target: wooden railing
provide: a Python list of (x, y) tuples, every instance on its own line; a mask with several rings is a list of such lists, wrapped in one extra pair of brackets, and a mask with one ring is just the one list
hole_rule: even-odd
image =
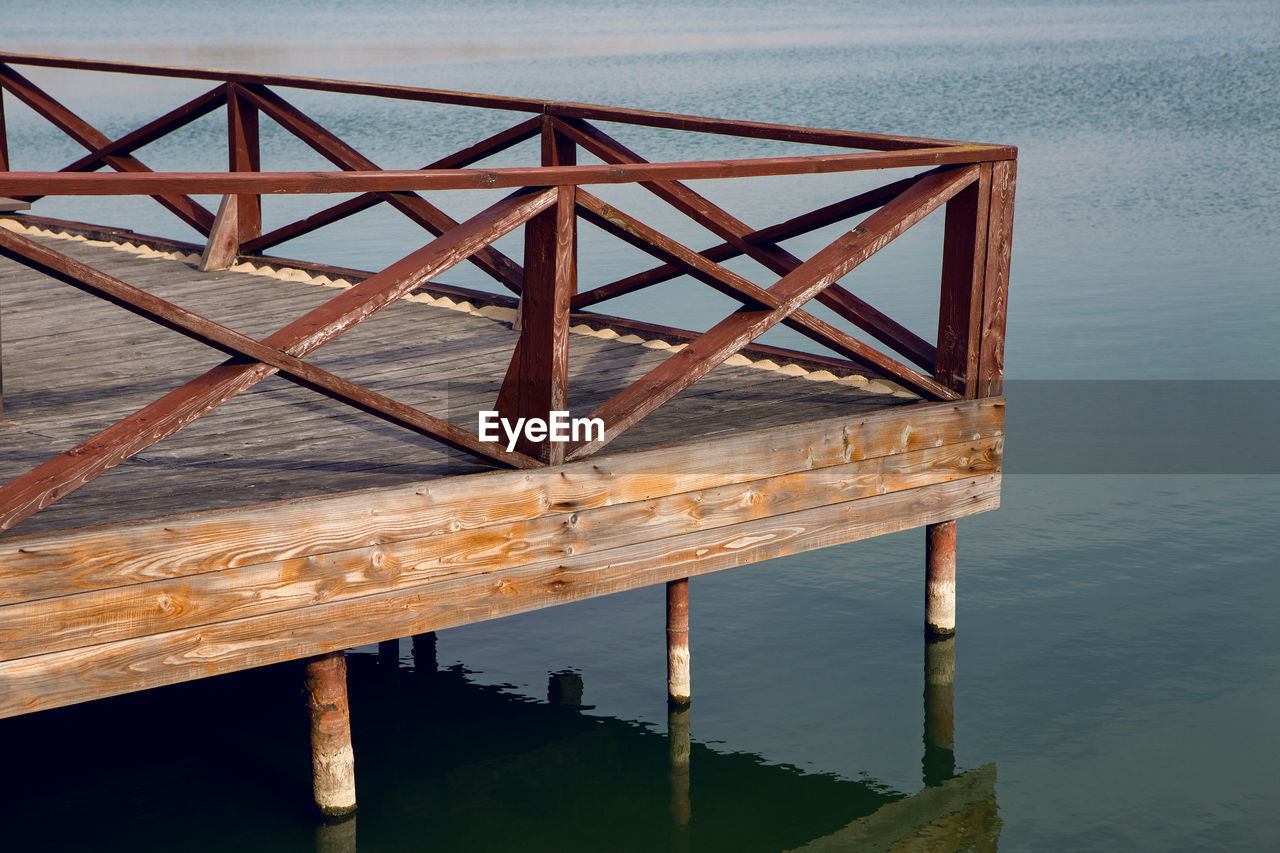
[[(721, 363), (779, 324), (790, 327), (852, 366), (875, 370), (930, 400), (993, 396), (1001, 391), (1016, 152), (1012, 147), (716, 119), (578, 104), (296, 77), (0, 54), (0, 90), (33, 109), (89, 152), (58, 172), (12, 172), (0, 105), (0, 195), (33, 202), (44, 196), (149, 195), (202, 235), (205, 246), (202, 269), (226, 268), (241, 254), (255, 254), (379, 204), (388, 204), (435, 236), (433, 241), (259, 341), (254, 340), (15, 233), (0, 229), (0, 254), (226, 353), (229, 360), (0, 489), (0, 530), (12, 525), (274, 373), (407, 429), (505, 466), (530, 467), (580, 459), (595, 453)], [(465, 259), (520, 298), (521, 333), (496, 404), (503, 417), (540, 417), (566, 406), (569, 325), (575, 311), (685, 275), (741, 302), (741, 307), (703, 333), (669, 329), (689, 343), (591, 413), (605, 422), (604, 436), (575, 444), (526, 442), (510, 452), (466, 430), (333, 375), (303, 360), (308, 353)], [(415, 171), (385, 171), (281, 96), (281, 89), (312, 90), (530, 113), (531, 117)], [(929, 343), (836, 282), (940, 206), (946, 208), (938, 337)], [(113, 140), (15, 69), (19, 65), (215, 81), (214, 88)], [(754, 228), (691, 189), (686, 180), (913, 168), (919, 172), (765, 228)], [(831, 146), (833, 154), (652, 164), (597, 126), (599, 122)], [(135, 155), (136, 150), (220, 108), (227, 114), (227, 172), (153, 172)], [(658, 264), (621, 279), (578, 291), (576, 229), (582, 219), (653, 256)], [(637, 184), (719, 238), (719, 244), (697, 251), (599, 198), (589, 188), (602, 184)], [(331, 172), (261, 172), (258, 121), (266, 115), (339, 168)], [(263, 234), (262, 195), (356, 193), (360, 194)], [(419, 193), (500, 187), (515, 191), (465, 221), (457, 222)], [(805, 260), (784, 249), (781, 242), (863, 214), (866, 218)], [(541, 143), (540, 164), (526, 167), (471, 168), (488, 157), (536, 137)], [(771, 273), (771, 284), (759, 286), (722, 264), (738, 256), (748, 256)], [(493, 242), (523, 227), (522, 264), (495, 249)], [(805, 310), (816, 299), (879, 348)], [(192, 199), (208, 193), (224, 197), (216, 214)], [(601, 162), (578, 164), (579, 151)]]

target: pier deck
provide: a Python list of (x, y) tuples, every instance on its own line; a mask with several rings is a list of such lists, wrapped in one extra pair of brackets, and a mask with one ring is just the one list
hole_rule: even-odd
[[(270, 379), (12, 529), (0, 542), (0, 713), (11, 714), (424, 631), (665, 580), (990, 509), (998, 503), (1002, 423), (1000, 400), (930, 404), (876, 376), (762, 366), (759, 361), (717, 368), (697, 389), (619, 440), (616, 452), (556, 469), (496, 472), (489, 465)], [(51, 289), (39, 273), (3, 265), (6, 404), (0, 477), (10, 478), (130, 412), (218, 360), (207, 349), (68, 288)], [(493, 403), (516, 337), (501, 309), (460, 307), (423, 292), (317, 353), (316, 364), (462, 422)], [(261, 334), (332, 295), (335, 288), (286, 273), (198, 272), (192, 262), (49, 236), (31, 228), (39, 240), (249, 334)], [(571, 377), (571, 407), (587, 409), (670, 352), (580, 326), (569, 343), (584, 371)]]
[[(493, 470), (475, 457), (405, 432), (273, 377), (8, 531), (25, 534), (189, 512), (330, 494)], [(223, 360), (214, 351), (1, 258), (5, 421), (0, 426), (0, 483), (7, 481), (129, 414)], [(511, 330), (515, 310), (434, 297), (425, 291), (390, 308), (317, 352), (312, 361), (342, 376), (474, 430), (479, 409), (493, 408), (518, 332)], [(610, 445), (611, 453), (849, 415), (920, 402), (919, 397), (864, 370), (839, 379), (818, 367), (786, 366), (758, 356), (749, 364), (721, 365), (696, 387)], [(254, 337), (262, 337), (334, 295), (333, 279), (263, 266), (260, 272), (198, 272), (196, 258), (53, 237), (40, 226), (31, 230), (38, 239), (97, 268)], [(601, 332), (579, 323), (571, 339), (570, 411), (584, 416), (620, 388), (661, 363), (672, 350), (664, 341), (644, 340), (625, 329)]]
[[(3, 367), (0, 473), (0, 718), (290, 660), (306, 659), (316, 804), (326, 816), (351, 815), (356, 802), (343, 650), (652, 584), (667, 583), (668, 699), (675, 710), (690, 702), (689, 577), (913, 527), (926, 527), (925, 634), (935, 640), (955, 632), (955, 520), (998, 506), (1003, 436), (1002, 382), (1017, 151), (1009, 146), (781, 125), (389, 85), (0, 53), (0, 195), (11, 214), (0, 218), (0, 357)], [(458, 108), (487, 111), (474, 140), (415, 169), (384, 170), (290, 100), (334, 96), (389, 99), (432, 116)], [(937, 336), (928, 340), (871, 305), (843, 283), (857, 268), (935, 212), (943, 218)], [(371, 274), (263, 257), (268, 250), (382, 204), (426, 231), (399, 260)], [(192, 89), (192, 97), (114, 140), (41, 85), (45, 68), (127, 79), (131, 99), (139, 80), (159, 77)], [(150, 196), (198, 234), (198, 243), (134, 236), (118, 222), (91, 227), (41, 218), (42, 197)], [(733, 311), (702, 331), (613, 316), (600, 304), (678, 279), (678, 288), (708, 287), (733, 301)], [(819, 206), (777, 222), (775, 184), (755, 183), (757, 210), (776, 221), (752, 226), (691, 187), (689, 182), (800, 177)], [(745, 144), (748, 156), (652, 163), (621, 139), (639, 128)], [(480, 410), (527, 422), (567, 411), (598, 422), (598, 430), (566, 442), (528, 433), (511, 448), (480, 433)], [(583, 224), (652, 258), (616, 281), (579, 280), (579, 229)], [(88, 151), (56, 172), (26, 129), (11, 147), (3, 109), (7, 98)], [(227, 171), (154, 171), (139, 157), (164, 136), (183, 162), (206, 166), (209, 135), (186, 128), (224, 114)], [(268, 121), (334, 166), (332, 170), (263, 171), (260, 123)], [(321, 210), (265, 231), (262, 200), (282, 193), (313, 198)], [(442, 283), (457, 264), (472, 263), (506, 292), (500, 297)], [(783, 325), (821, 347), (821, 356), (761, 344), (760, 337)], [(486, 206), (458, 222), (430, 199), (464, 189)], [(627, 210), (643, 192), (659, 200), (666, 234)], [(950, 720), (949, 666), (938, 666), (937, 680), (935, 719)], [(377, 139), (377, 109), (351, 130)], [(925, 740), (950, 750), (947, 724)], [(803, 258), (782, 244), (809, 235)], [(514, 234), (524, 238), (519, 259), (505, 254)]]

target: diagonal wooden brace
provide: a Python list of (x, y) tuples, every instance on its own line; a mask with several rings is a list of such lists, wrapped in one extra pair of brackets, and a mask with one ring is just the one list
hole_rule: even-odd
[[(640, 184), (701, 225), (724, 239), (742, 253), (754, 259), (776, 274), (783, 275), (796, 269), (801, 263), (800, 259), (775, 244), (751, 242), (745, 238), (753, 229), (679, 181), (649, 181)], [(936, 349), (925, 340), (839, 285), (832, 285), (818, 297), (821, 303), (921, 367), (932, 371), (936, 361)], [(564, 132), (580, 145), (608, 163), (622, 164), (647, 163), (644, 158), (593, 126), (581, 120), (562, 121)]]
[[(263, 86), (250, 85), (239, 88), (243, 97), (285, 129), (343, 170), (380, 171), (379, 167), (345, 142), (272, 91)], [(439, 235), (458, 224), (455, 220), (414, 192), (378, 192), (379, 197), (433, 234)], [(523, 282), (523, 272), (520, 265), (492, 247), (486, 247), (469, 260), (508, 289), (518, 293)]]
[[(0, 530), (9, 528), (135, 454), (165, 438), (281, 368), (264, 361), (245, 362), (241, 356), (225, 362), (74, 447), (0, 487)], [(521, 191), (496, 203), (439, 238), (351, 288), (343, 291), (256, 344), (296, 359), (302, 357), (525, 222), (556, 202), (556, 190)], [(258, 354), (279, 360), (263, 349)]]
[[(579, 200), (587, 218), (599, 227), (641, 249), (685, 269), (691, 275), (750, 308), (778, 308), (782, 302), (772, 293), (699, 254), (580, 189)], [(798, 308), (781, 322), (862, 366), (881, 372), (929, 398), (943, 400), (960, 398), (957, 393), (928, 376), (880, 352), (804, 310)]]
[[(264, 250), (348, 217), (386, 201), (385, 195), (373, 192), (368, 192), (330, 207), (304, 218), (280, 227), (242, 244), (242, 252), (246, 254), (259, 253)], [(534, 117), (424, 166), (423, 169), (452, 169), (463, 168), (538, 135), (541, 117)]]
[[(112, 140), (9, 66), (0, 63), (0, 86), (13, 94), (77, 142), (93, 153), (111, 146)], [(187, 195), (165, 194), (152, 197), (202, 234), (207, 235), (213, 223), (214, 215)], [(120, 154), (103, 156), (103, 162), (120, 172), (152, 172), (149, 168), (132, 156)]]
[(920, 177), (913, 186), (778, 281), (766, 291), (777, 300), (776, 307), (751, 310), (744, 307), (716, 325), (591, 413), (605, 421), (604, 437), (570, 447), (567, 460), (579, 459), (594, 453), (751, 342), (792, 314), (807, 302), (936, 209), (976, 179), (976, 167)]

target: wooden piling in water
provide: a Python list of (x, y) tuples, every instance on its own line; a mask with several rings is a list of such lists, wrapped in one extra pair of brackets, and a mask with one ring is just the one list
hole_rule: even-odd
[(335, 818), (353, 814), (356, 809), (354, 766), (347, 688), (345, 656), (339, 651), (311, 658), (306, 665), (306, 685), (310, 718), (314, 795), (316, 803), (323, 816)]
[(689, 630), (689, 600), (688, 577), (668, 582), (666, 586), (666, 614), (668, 693), (668, 703), (673, 707), (682, 707), (691, 703)]
[(926, 526), (926, 599), (925, 630), (929, 637), (946, 637), (955, 634), (956, 578), (956, 522), (952, 520)]

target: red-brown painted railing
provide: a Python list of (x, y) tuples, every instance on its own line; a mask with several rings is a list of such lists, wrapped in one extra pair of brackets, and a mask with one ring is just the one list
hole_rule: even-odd
[[(0, 488), (0, 529), (6, 529), (273, 373), (443, 443), (507, 466), (528, 467), (583, 458), (600, 449), (775, 325), (786, 324), (855, 366), (872, 369), (933, 400), (996, 395), (1001, 390), (1016, 151), (1011, 147), (817, 129), (364, 83), (0, 54), (0, 91), (22, 101), (90, 152), (58, 172), (11, 172), (0, 97), (0, 195), (31, 200), (53, 195), (150, 195), (206, 238), (202, 268), (216, 268), (386, 202), (437, 239), (258, 342), (7, 230), (0, 230), (0, 254), (225, 352), (231, 360)], [(689, 343), (593, 412), (605, 422), (604, 437), (575, 445), (524, 443), (511, 453), (464, 430), (303, 362), (305, 354), (465, 259), (521, 298), (521, 332), (496, 404), (504, 417), (535, 417), (567, 406), (569, 324), (579, 309), (686, 274), (737, 300), (742, 307), (702, 334), (662, 327)], [(414, 171), (385, 171), (283, 98), (276, 88), (307, 89), (537, 113), (531, 118)], [(930, 213), (946, 206), (939, 327), (936, 344), (924, 340), (836, 282)], [(219, 85), (116, 140), (110, 139), (18, 71), (15, 65), (211, 80)], [(923, 171), (769, 227), (754, 229), (681, 182), (694, 179), (857, 171), (905, 167)], [(835, 154), (651, 164), (591, 121), (869, 149)], [(152, 172), (133, 152), (221, 107), (227, 114), (228, 172)], [(582, 219), (655, 257), (658, 266), (578, 292), (576, 228)], [(696, 251), (594, 195), (584, 187), (620, 183), (638, 184), (724, 242)], [(263, 114), (311, 147), (342, 171), (261, 173), (258, 124)], [(357, 196), (263, 235), (260, 200), (263, 194), (359, 192)], [(459, 224), (417, 192), (475, 188), (517, 191)], [(806, 260), (780, 247), (779, 242), (864, 213), (867, 218)], [(473, 164), (536, 136), (542, 144), (537, 166), (481, 169)], [(814, 299), (910, 364), (804, 310)], [(763, 288), (721, 264), (745, 254), (778, 278)], [(496, 239), (524, 227), (523, 265), (492, 247)], [(191, 198), (203, 193), (224, 196), (216, 216)], [(577, 164), (579, 150), (602, 164)]]

